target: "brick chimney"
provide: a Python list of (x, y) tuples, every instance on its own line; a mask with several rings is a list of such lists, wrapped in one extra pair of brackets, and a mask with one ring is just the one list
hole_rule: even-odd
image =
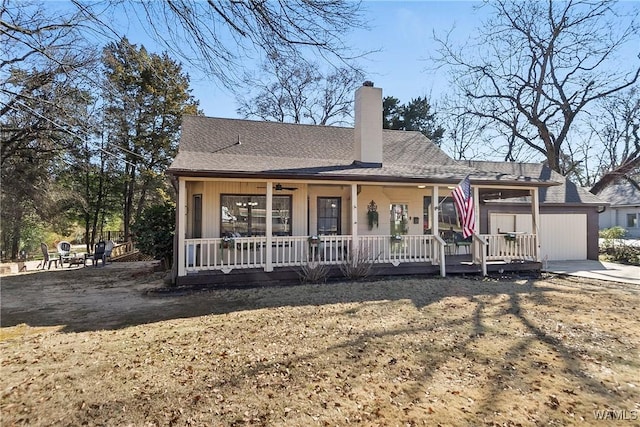
[(382, 167), (382, 89), (374, 87), (373, 82), (365, 81), (361, 87), (356, 90), (355, 97), (355, 126), (354, 133), (355, 137), (354, 152), (354, 164), (369, 167)]

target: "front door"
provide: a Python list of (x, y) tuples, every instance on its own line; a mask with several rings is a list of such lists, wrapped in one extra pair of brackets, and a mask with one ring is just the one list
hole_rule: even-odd
[(400, 236), (408, 234), (409, 215), (408, 214), (408, 204), (398, 203), (400, 204), (392, 203), (390, 206), (390, 231), (391, 235), (400, 235)]
[(404, 251), (405, 243), (402, 237), (403, 236), (408, 234), (409, 215), (408, 214), (408, 204), (398, 203), (392, 203), (390, 206), (390, 215), (391, 251), (394, 255)]

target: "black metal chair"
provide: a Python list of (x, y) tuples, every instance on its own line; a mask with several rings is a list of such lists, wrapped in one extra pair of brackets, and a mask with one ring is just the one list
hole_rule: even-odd
[(91, 259), (94, 266), (98, 266), (98, 261), (102, 261), (102, 265), (105, 266), (105, 260), (106, 242), (104, 241), (100, 241), (95, 245), (94, 252), (94, 253)]

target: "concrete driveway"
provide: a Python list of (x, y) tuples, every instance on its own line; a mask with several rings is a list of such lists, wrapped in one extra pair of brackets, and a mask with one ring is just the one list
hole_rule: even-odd
[(640, 267), (593, 260), (582, 260), (578, 261), (550, 261), (543, 266), (543, 271), (560, 274), (564, 274), (595, 279), (640, 285)]

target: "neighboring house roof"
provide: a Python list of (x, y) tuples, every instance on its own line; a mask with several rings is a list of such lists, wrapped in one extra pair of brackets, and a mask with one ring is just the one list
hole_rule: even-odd
[(400, 182), (425, 181), (447, 183), (458, 182), (467, 175), (471, 175), (472, 181), (522, 186), (558, 184), (541, 174), (529, 176), (518, 173), (476, 169), (462, 162), (455, 162), (420, 132), (383, 130), (383, 158), (382, 167), (368, 167), (354, 162), (354, 128), (280, 123), (234, 119), (212, 118), (197, 116), (184, 116), (178, 154), (168, 171), (174, 175), (285, 179), (315, 179)]
[[(586, 204), (602, 206), (609, 204), (602, 198), (592, 194), (584, 188), (577, 185), (565, 177), (546, 166), (541, 163), (492, 162), (486, 161), (468, 161), (467, 164), (471, 167), (483, 170), (488, 170), (511, 175), (517, 175), (537, 177), (542, 180), (549, 180), (561, 183), (561, 185), (549, 187), (540, 188), (539, 193), (540, 202), (547, 205), (582, 205)], [(502, 202), (515, 202), (530, 203), (530, 197), (516, 197), (499, 200)]]
[(636, 206), (640, 206), (640, 191), (627, 181), (620, 181), (608, 186), (597, 195), (611, 204), (611, 207)]

